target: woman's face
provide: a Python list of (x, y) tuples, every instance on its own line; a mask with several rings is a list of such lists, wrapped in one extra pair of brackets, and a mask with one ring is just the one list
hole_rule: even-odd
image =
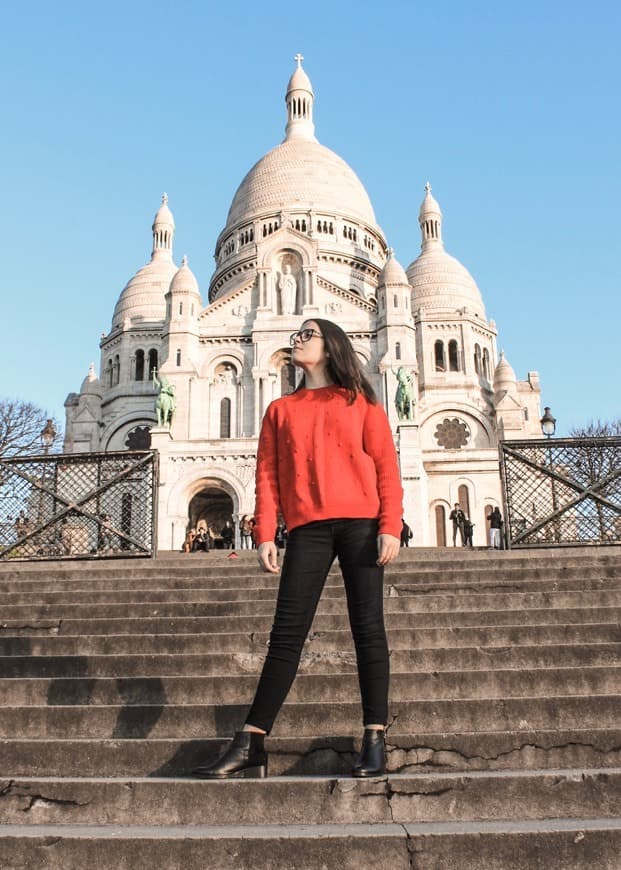
[(305, 370), (310, 369), (320, 369), (325, 368), (327, 361), (325, 346), (325, 342), (321, 335), (321, 331), (318, 324), (313, 320), (309, 320), (304, 322), (300, 328), (300, 332), (307, 330), (313, 330), (313, 335), (306, 341), (302, 341), (300, 335), (297, 336), (292, 350), (292, 363), (297, 366)]

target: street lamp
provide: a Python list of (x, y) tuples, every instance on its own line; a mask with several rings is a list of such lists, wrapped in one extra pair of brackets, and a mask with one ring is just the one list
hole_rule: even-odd
[[(556, 418), (552, 415), (550, 407), (545, 407), (543, 416), (540, 421), (542, 431), (544, 435), (548, 440), (548, 462), (550, 469), (553, 517), (558, 509), (557, 501), (556, 484), (553, 472), (552, 451), (549, 439), (555, 434), (556, 424)], [(555, 516), (553, 525), (554, 529), (554, 538), (557, 544), (560, 540), (560, 532), (558, 520)]]
[(40, 433), (41, 444), (46, 455), (54, 442), (57, 434), (52, 419), (48, 418), (44, 427)]
[(544, 407), (544, 414), (540, 421), (543, 434), (548, 438), (552, 437), (555, 433), (556, 425), (556, 418), (552, 415), (550, 407)]

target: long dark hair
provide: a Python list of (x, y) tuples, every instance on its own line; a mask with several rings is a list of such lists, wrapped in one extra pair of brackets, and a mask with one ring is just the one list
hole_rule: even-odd
[[(345, 331), (335, 323), (326, 319), (311, 317), (305, 323), (312, 321), (318, 325), (323, 336), (325, 345), (325, 351), (328, 356), (327, 365), (327, 372), (334, 383), (348, 390), (349, 394), (349, 405), (354, 402), (358, 394), (362, 393), (371, 404), (377, 404), (377, 398), (374, 390), (362, 367), (361, 363)], [(304, 375), (297, 389), (303, 389), (306, 383)]]

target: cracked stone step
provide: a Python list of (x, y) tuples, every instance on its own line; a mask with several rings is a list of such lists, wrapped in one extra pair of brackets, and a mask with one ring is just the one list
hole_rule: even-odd
[[(143, 645), (142, 652), (131, 655), (0, 656), (0, 678), (33, 677), (120, 677), (194, 675), (259, 674), (265, 658), (265, 650), (254, 652), (187, 653), (173, 654), (146, 653)], [(416, 650), (391, 648), (390, 662), (391, 674), (443, 671), (568, 667), (601, 667), (621, 665), (621, 643), (590, 643), (569, 645), (550, 644), (537, 646), (434, 648)], [(311, 650), (312, 643), (306, 645), (300, 661), (300, 673), (334, 673), (356, 668), (355, 651), (342, 647), (337, 650)]]
[[(621, 622), (621, 608), (589, 607), (562, 609), (536, 609), (424, 612), (408, 609), (408, 599), (387, 599), (386, 604), (386, 624), (388, 629), (475, 626), (500, 626), (608, 623), (617, 624)], [(156, 605), (131, 605), (132, 613), (141, 610), (141, 620), (151, 619), (153, 628), (182, 631), (216, 633), (270, 631), (275, 607), (269, 605), (254, 615), (205, 616), (203, 611), (214, 605)], [(93, 605), (90, 618), (74, 619), (75, 610), (65, 613), (42, 614), (38, 609), (20, 616), (4, 614), (1, 625), (7, 633), (15, 623), (33, 627), (38, 622), (56, 620), (59, 632), (62, 626), (67, 633), (78, 634), (102, 633), (106, 634), (129, 633), (147, 633), (149, 624), (127, 616), (128, 606)], [(316, 616), (311, 630), (336, 630), (348, 628), (348, 617), (343, 613), (327, 613), (328, 599)], [(97, 620), (93, 612), (101, 609), (114, 609), (117, 615), (100, 616)]]
[[(443, 595), (415, 595), (387, 597), (384, 606), (386, 615), (401, 613), (428, 615), (438, 613), (466, 615), (473, 612), (521, 612), (526, 614), (550, 608), (557, 612), (590, 612), (609, 611), (611, 616), (621, 617), (621, 590), (612, 591), (489, 594)], [(266, 599), (216, 602), (199, 598), (190, 600), (156, 601), (133, 601), (110, 603), (67, 602), (55, 604), (3, 604), (3, 619), (35, 618), (39, 619), (72, 614), (72, 618), (117, 617), (125, 615), (130, 604), (133, 616), (151, 616), (155, 610), (161, 616), (246, 617), (264, 616), (271, 619), (274, 609), (274, 600)], [(345, 615), (345, 598), (328, 596), (321, 599), (317, 611), (321, 615)]]
[[(146, 620), (139, 623), (144, 632), (130, 632), (134, 624), (123, 621), (113, 625), (97, 623), (98, 633), (90, 635), (70, 634), (76, 627), (67, 620), (58, 625), (58, 630), (66, 630), (68, 634), (44, 635), (0, 635), (0, 656), (105, 655), (141, 653), (166, 654), (226, 652), (265, 652), (269, 634), (265, 631), (196, 633), (205, 628), (204, 619), (182, 621)], [(388, 628), (388, 640), (390, 649), (432, 649), (459, 648), (473, 645), (486, 649), (499, 645), (518, 646), (540, 645), (544, 656), (546, 647), (566, 643), (621, 643), (621, 625), (615, 623), (594, 623), (585, 624), (529, 625), (437, 627), (431, 628), (418, 625), (409, 629)], [(320, 629), (313, 625), (305, 649), (350, 651), (353, 647), (349, 627), (338, 630)], [(124, 627), (127, 632), (117, 634)], [(155, 629), (162, 633), (151, 634)], [(112, 629), (105, 634), (105, 627)], [(16, 630), (11, 626), (8, 631)]]
[[(450, 592), (458, 590), (475, 592), (482, 591), (507, 591), (617, 588), (621, 582), (621, 565), (593, 572), (587, 577), (583, 568), (547, 568), (545, 572), (526, 572), (517, 568), (489, 578), (478, 569), (455, 572), (454, 576), (445, 571), (390, 571), (385, 574), (385, 586), (414, 591), (444, 590)], [(194, 573), (188, 577), (150, 576), (131, 578), (121, 575), (114, 579), (107, 576), (99, 579), (79, 575), (74, 579), (22, 580), (0, 583), (0, 593), (23, 596), (26, 603), (30, 598), (41, 595), (72, 595), (105, 593), (116, 594), (124, 592), (204, 589), (223, 595), (230, 590), (246, 591), (277, 590), (279, 579), (271, 575), (261, 574), (209, 577)], [(344, 585), (339, 571), (330, 572), (325, 589), (342, 590)]]
[(214, 782), (167, 778), (114, 779), (104, 778), (0, 779), (0, 815), (3, 824), (121, 825), (130, 818), (133, 825), (199, 825), (208, 819), (212, 825), (349, 824), (491, 821), (518, 816), (523, 820), (595, 817), (617, 819), (621, 816), (621, 770), (615, 768), (578, 771), (570, 769), (553, 770), (391, 775), (371, 780), (327, 777), (270, 777), (264, 780), (233, 780)]
[(98, 870), (118, 870), (121, 866), (142, 870), (149, 867), (197, 867), (222, 868), (234, 866), (238, 870), (269, 870), (298, 867), (302, 855), (305, 870), (325, 870), (330, 867), (354, 870), (365, 867), (383, 870), (436, 870), (452, 867), (461, 870), (530, 870), (536, 866), (552, 870), (584, 870), (585, 866), (605, 870), (618, 870), (621, 847), (621, 821), (604, 818), (570, 819), (562, 818), (545, 821), (458, 822), (358, 825), (154, 826), (105, 826), (7, 825), (0, 833), (0, 859), (6, 867), (44, 867), (48, 870), (65, 870), (90, 865), (96, 852)]
[[(460, 731), (405, 734), (394, 731), (395, 726), (389, 730), (387, 744), (388, 770), (394, 773), (410, 773), (422, 771), (525, 770), (569, 767), (577, 769), (621, 766), (621, 731), (617, 729), (592, 729), (478, 732), (460, 733)], [(229, 741), (223, 737), (185, 739), (145, 737), (141, 739), (76, 739), (64, 738), (0, 739), (0, 769), (14, 776), (178, 776), (188, 773), (200, 761), (217, 758)], [(266, 742), (270, 757), (270, 775), (349, 775), (360, 745), (358, 726), (348, 734), (301, 737), (270, 736)]]
[[(162, 699), (160, 704), (146, 705), (72, 706), (21, 706), (0, 708), (0, 738), (18, 734), (23, 737), (111, 737), (137, 739), (147, 736), (197, 738), (233, 733), (243, 721), (251, 699), (249, 695), (247, 704), (173, 705)], [(394, 701), (389, 709), (392, 720), (401, 731), (462, 730), (471, 731), (594, 728), (614, 728), (619, 720), (619, 695), (590, 695), (562, 697), (408, 701)], [(281, 710), (274, 731), (277, 735), (296, 734), (302, 736), (350, 731), (358, 728), (361, 716), (359, 703), (287, 703)]]
[[(85, 705), (102, 706), (118, 704), (131, 705), (184, 704), (191, 700), (192, 704), (234, 704), (239, 698), (252, 698), (258, 677), (254, 675), (121, 677), (113, 678), (99, 677), (0, 679), (0, 696), (3, 706), (54, 705)], [(554, 696), (621, 695), (621, 666), (605, 668), (557, 668), (498, 670), (469, 670), (427, 673), (395, 673), (391, 674), (390, 701), (427, 700), (531, 698)], [(359, 686), (355, 663), (351, 663), (339, 673), (298, 674), (288, 697), (294, 703), (327, 703), (339, 701), (354, 702), (359, 699)]]

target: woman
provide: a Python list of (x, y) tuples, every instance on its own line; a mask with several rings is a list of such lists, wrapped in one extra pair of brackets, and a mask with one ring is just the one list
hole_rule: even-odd
[(385, 773), (384, 729), (387, 721), (389, 665), (383, 614), (383, 570), (399, 553), (403, 496), (391, 428), (345, 332), (332, 322), (318, 318), (304, 322), (301, 329), (291, 336), (292, 362), (305, 373), (296, 392), (272, 402), (265, 414), (259, 440), (256, 477), (255, 538), (259, 563), (264, 571), (279, 574), (274, 538), (279, 509), (289, 530), (268, 654), (245, 725), (220, 760), (192, 771), (197, 777), (221, 779), (238, 775), (267, 775), (267, 760), (263, 744), (294, 680), (304, 642), (310, 628), (329, 569), (337, 555), (345, 583), (350, 624), (355, 643), (363, 710), (364, 732), (362, 750), (352, 773), (361, 778)]

